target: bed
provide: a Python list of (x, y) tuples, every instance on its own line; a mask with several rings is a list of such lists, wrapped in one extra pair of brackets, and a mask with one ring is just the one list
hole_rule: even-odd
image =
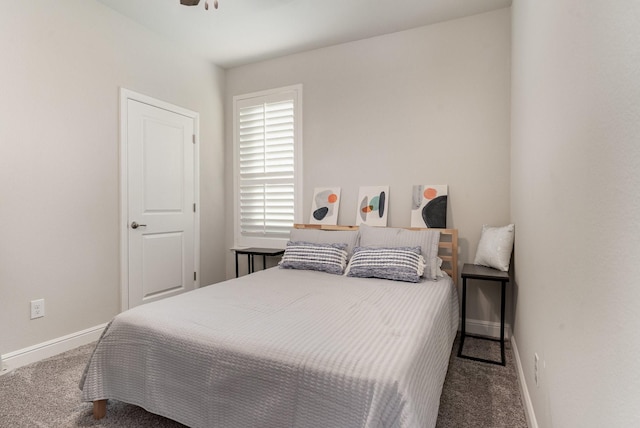
[[(441, 230), (436, 250), (446, 273), (417, 283), (337, 275), (317, 270), (272, 268), (125, 311), (111, 321), (98, 342), (80, 382), (83, 401), (93, 402), (95, 419), (105, 417), (107, 398), (127, 402), (192, 427), (434, 427), (436, 422), (440, 396), (458, 323), (458, 298), (454, 280), (457, 276), (457, 230)], [(348, 249), (353, 262), (360, 247)], [(362, 238), (355, 227), (337, 227), (342, 231), (354, 231)], [(301, 231), (312, 227), (299, 225)]]

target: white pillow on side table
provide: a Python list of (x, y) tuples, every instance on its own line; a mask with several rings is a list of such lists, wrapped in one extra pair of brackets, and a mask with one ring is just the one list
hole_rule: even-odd
[(482, 234), (478, 246), (475, 258), (474, 264), (490, 267), (505, 272), (509, 270), (510, 261), (514, 239), (514, 224), (510, 224), (502, 227), (492, 227), (487, 225), (483, 225)]

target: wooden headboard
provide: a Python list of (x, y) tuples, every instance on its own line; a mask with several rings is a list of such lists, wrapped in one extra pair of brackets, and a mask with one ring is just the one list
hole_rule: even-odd
[[(453, 280), (456, 285), (458, 282), (458, 229), (432, 229), (440, 232), (440, 239), (438, 255), (443, 261), (442, 270), (446, 272)], [(331, 231), (338, 231), (359, 230), (358, 226), (325, 225), (309, 224), (294, 224), (294, 228), (299, 229), (315, 229)], [(431, 230), (424, 228), (404, 228), (408, 230)]]

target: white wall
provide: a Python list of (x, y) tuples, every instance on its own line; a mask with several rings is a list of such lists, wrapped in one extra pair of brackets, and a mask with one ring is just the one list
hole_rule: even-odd
[[(224, 214), (220, 209), (223, 192), (223, 103), (224, 71), (188, 54), (96, 1), (76, 0), (53, 1), (34, 0), (26, 2), (3, 2), (0, 17), (0, 247), (0, 355), (107, 322), (119, 311), (119, 120), (119, 87), (124, 87), (199, 112), (201, 116), (201, 284), (207, 284), (224, 279)], [(46, 318), (29, 321), (29, 301), (38, 298), (46, 299)]]
[[(472, 262), (483, 223), (505, 225), (509, 219), (510, 21), (509, 8), (497, 11), (411, 30), (284, 57), (227, 70), (226, 103), (226, 162), (232, 166), (232, 96), (299, 83), (303, 83), (304, 185), (304, 221), (308, 223), (313, 187), (333, 184), (343, 188), (338, 224), (354, 224), (359, 185), (390, 185), (389, 226), (409, 226), (412, 184), (449, 184), (448, 227), (459, 228), (462, 262)], [(479, 309), (470, 308), (470, 317), (499, 322), (499, 287), (490, 286), (472, 290), (470, 300), (479, 301)], [(231, 169), (228, 168), (226, 200), (228, 220), (232, 218), (233, 191)], [(233, 245), (233, 227), (227, 227), (227, 246)], [(228, 254), (227, 275), (233, 276), (232, 253)]]
[[(515, 336), (539, 427), (640, 427), (639, 401), (640, 397), (640, 286), (640, 191), (640, 84), (638, 78), (640, 67), (640, 3), (634, 0), (601, 1), (561, 0), (550, 1), (514, 0), (512, 8), (512, 126), (511, 203), (512, 219), (517, 225), (515, 254), (517, 291)], [(533, 354), (537, 352), (546, 364), (536, 388), (533, 377)]]

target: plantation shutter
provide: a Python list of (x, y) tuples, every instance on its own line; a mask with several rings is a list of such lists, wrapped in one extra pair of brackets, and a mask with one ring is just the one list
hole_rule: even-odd
[(237, 179), (239, 229), (241, 237), (271, 238), (287, 238), (295, 219), (296, 171), (296, 91), (288, 91), (275, 94), (245, 99), (237, 101), (236, 109)]

